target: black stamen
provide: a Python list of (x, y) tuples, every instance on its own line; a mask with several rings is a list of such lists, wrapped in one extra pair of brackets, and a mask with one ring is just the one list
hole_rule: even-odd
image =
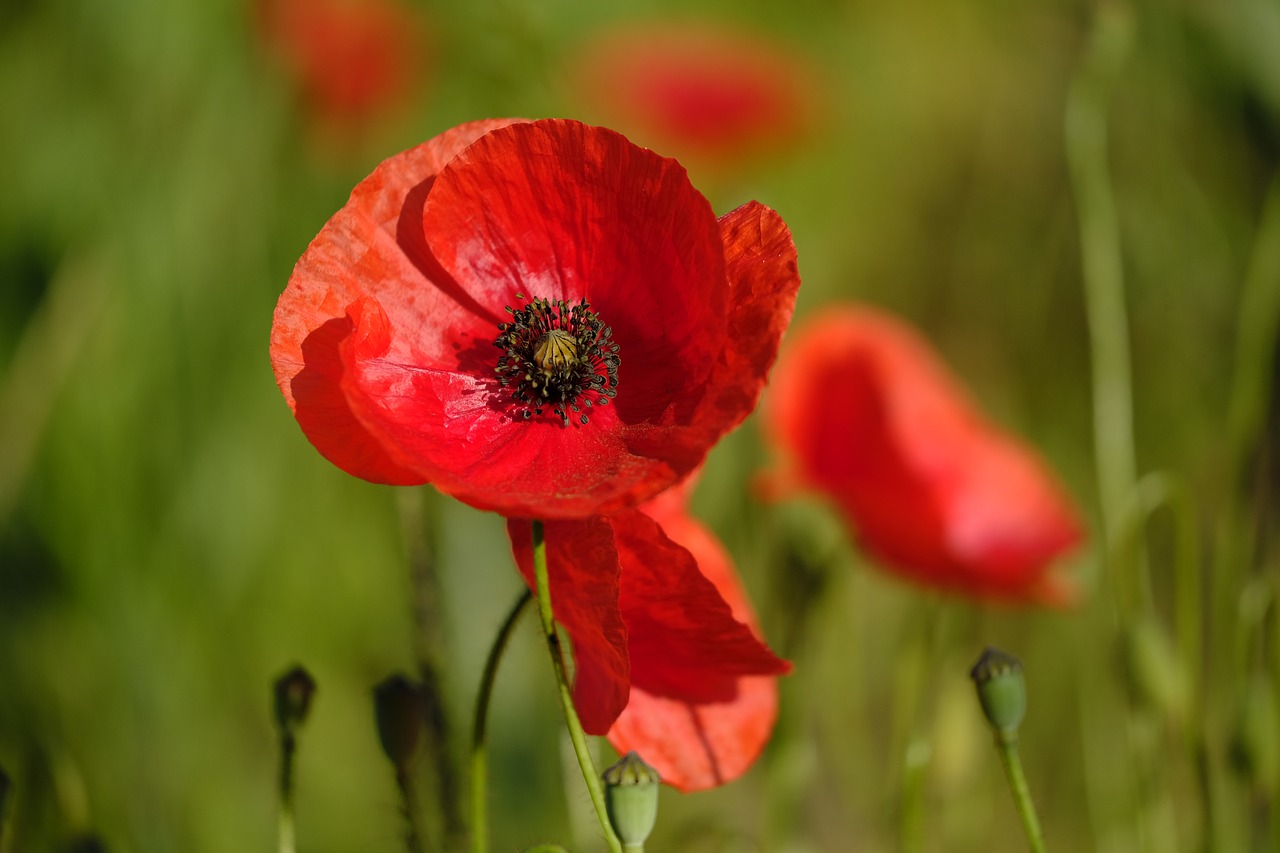
[(500, 387), (510, 387), (513, 399), (526, 405), (521, 414), (525, 421), (542, 414), (544, 400), (567, 428), (570, 424), (569, 411), (578, 414), (581, 425), (589, 422), (581, 407), (603, 406), (617, 393), (619, 365), (618, 344), (612, 341), (612, 329), (591, 311), (589, 302), (584, 298), (573, 304), (561, 299), (553, 300), (516, 294), (516, 299), (528, 303), (519, 308), (506, 306), (514, 321), (499, 324), (499, 334), (493, 344), (504, 351), (495, 368)]

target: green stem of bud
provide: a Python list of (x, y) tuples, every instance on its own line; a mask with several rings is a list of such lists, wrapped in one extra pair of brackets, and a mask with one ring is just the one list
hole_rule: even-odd
[(1018, 752), (1018, 731), (1026, 712), (1026, 694), (1021, 662), (1015, 656), (992, 647), (988, 647), (970, 671), (982, 709), (993, 732), (996, 747), (1018, 811), (1032, 853), (1045, 853), (1043, 837)]
[(583, 730), (573, 702), (561, 646), (554, 619), (550, 590), (544, 528), (541, 521), (533, 520), (532, 525), (532, 539), (536, 589), (542, 629), (549, 651), (568, 732), (595, 811), (611, 853), (623, 853), (621, 844), (613, 830), (609, 820), (601, 783), (594, 766)]
[(402, 797), (402, 810), (406, 823), (405, 847), (408, 853), (424, 853), (425, 849), (423, 841), (426, 836), (421, 824), (412, 773), (409, 766), (401, 765), (396, 767), (396, 783)]
[(278, 833), (278, 853), (295, 853), (295, 824), (293, 771), (296, 748), (296, 740), (292, 733), (282, 733), (280, 740), (280, 759)]
[(373, 689), (375, 720), (380, 743), (395, 772), (395, 782), (400, 793), (403, 816), (406, 822), (405, 848), (412, 853), (422, 853), (427, 836), (423, 830), (414, 781), (413, 769), (421, 753), (427, 717), (432, 708), (425, 687), (397, 674), (382, 681)]
[(279, 853), (295, 853), (295, 796), (294, 771), (297, 746), (297, 733), (307, 717), (316, 686), (309, 673), (300, 666), (295, 666), (277, 679), (273, 686), (274, 708), (280, 743), (278, 842)]
[(995, 733), (996, 746), (1032, 853), (1045, 853), (1046, 849), (1041, 828), (1019, 756), (1017, 731), (1002, 730)]
[(532, 598), (532, 593), (525, 589), (500, 628), (485, 664), (475, 707), (471, 753), (471, 848), (474, 853), (485, 853), (488, 849), (487, 820), (487, 714), (499, 662), (509, 642), (511, 634)]

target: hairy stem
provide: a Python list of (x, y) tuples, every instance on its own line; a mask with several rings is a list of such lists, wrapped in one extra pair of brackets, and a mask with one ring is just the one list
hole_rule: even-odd
[(996, 735), (996, 744), (1005, 773), (1032, 853), (1045, 853), (1046, 850), (1041, 829), (1019, 756), (1017, 735), (1012, 733), (1002, 732)]
[(532, 524), (532, 539), (536, 589), (542, 630), (549, 649), (563, 711), (570, 738), (595, 810), (611, 853), (623, 853), (621, 844), (613, 830), (609, 820), (600, 778), (590, 754), (585, 734), (573, 703), (561, 644), (556, 628), (551, 598), (543, 522), (535, 520)]

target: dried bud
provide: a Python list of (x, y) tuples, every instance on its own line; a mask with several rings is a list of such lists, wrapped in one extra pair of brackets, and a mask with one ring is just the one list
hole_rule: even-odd
[(274, 702), (277, 725), (283, 734), (292, 734), (306, 719), (316, 688), (315, 682), (306, 670), (300, 666), (295, 666), (277, 679), (274, 685)]
[(1026, 697), (1021, 661), (1013, 655), (988, 646), (971, 670), (970, 675), (974, 682), (983, 711), (992, 728), (1000, 735), (1011, 735), (1015, 733), (1025, 714), (1026, 708)]
[(625, 848), (641, 848), (655, 825), (658, 806), (660, 776), (654, 769), (645, 763), (635, 751), (628, 753), (604, 771), (605, 793), (607, 811), (614, 830)]
[(402, 675), (393, 675), (374, 687), (375, 718), (380, 741), (385, 754), (397, 768), (406, 768), (412, 764), (422, 737), (427, 711), (427, 699), (421, 686), (411, 682)]

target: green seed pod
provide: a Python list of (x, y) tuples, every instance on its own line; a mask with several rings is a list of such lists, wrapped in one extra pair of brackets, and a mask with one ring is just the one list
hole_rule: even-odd
[(614, 830), (624, 847), (640, 849), (655, 825), (658, 806), (660, 777), (654, 769), (645, 763), (635, 751), (628, 753), (603, 772), (607, 812)]
[(1014, 735), (1026, 714), (1026, 694), (1021, 662), (1015, 656), (988, 646), (970, 671), (984, 713), (991, 726), (999, 735)]
[(295, 666), (277, 679), (274, 685), (274, 706), (277, 725), (283, 734), (292, 734), (306, 719), (317, 685), (307, 671), (302, 666)]

